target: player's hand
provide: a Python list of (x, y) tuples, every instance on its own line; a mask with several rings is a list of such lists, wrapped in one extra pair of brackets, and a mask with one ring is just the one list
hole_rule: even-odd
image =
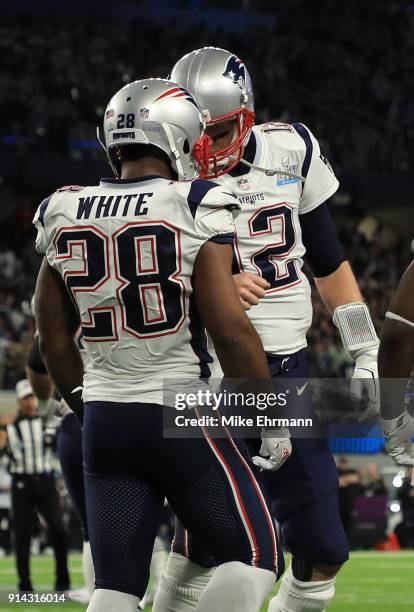
[(350, 386), (351, 399), (357, 403), (360, 413), (359, 422), (374, 420), (379, 415), (380, 407), (380, 399), (377, 360), (377, 355), (378, 349), (375, 347), (359, 355), (355, 359), (355, 367)]
[(285, 429), (278, 430), (262, 430), (262, 444), (259, 452), (260, 456), (255, 456), (251, 459), (253, 463), (262, 470), (271, 471), (275, 471), (280, 468), (292, 453), (292, 446), (290, 438), (289, 430)]
[(392, 419), (381, 419), (381, 424), (383, 429), (385, 441), (385, 447), (388, 453), (395, 461), (399, 465), (414, 465), (414, 446), (411, 440), (414, 435), (414, 418), (405, 410), (399, 417)]
[(246, 310), (250, 309), (252, 305), (257, 305), (262, 297), (263, 298), (266, 290), (270, 288), (270, 284), (260, 276), (247, 272), (243, 272), (232, 276), (235, 282), (239, 297), (243, 306)]

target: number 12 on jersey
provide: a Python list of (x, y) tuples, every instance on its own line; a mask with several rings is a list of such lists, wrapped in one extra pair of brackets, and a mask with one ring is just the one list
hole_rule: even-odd
[[(251, 264), (270, 285), (266, 293), (280, 291), (301, 282), (294, 259), (289, 259), (289, 255), (295, 246), (296, 239), (292, 207), (285, 202), (264, 207), (254, 213), (249, 220), (249, 232), (251, 237), (266, 236), (266, 246), (254, 253), (250, 258)], [(275, 227), (277, 223), (280, 237), (277, 242), (272, 242), (272, 235), (276, 234)]]

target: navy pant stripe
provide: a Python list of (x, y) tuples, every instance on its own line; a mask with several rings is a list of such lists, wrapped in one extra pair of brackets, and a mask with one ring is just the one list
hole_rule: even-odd
[(229, 441), (242, 462), (243, 465), (256, 491), (263, 510), (268, 529), (270, 533), (274, 556), (274, 564), (275, 572), (278, 568), (278, 549), (275, 529), (273, 520), (270, 513), (263, 494), (257, 481), (251, 469), (238, 448), (233, 439), (229, 436)]
[[(272, 544), (272, 566), (276, 570), (277, 562), (277, 557), (276, 536), (272, 521), (261, 491), (259, 486), (250, 468), (231, 438), (221, 438), (213, 440), (221, 452), (234, 481), (238, 484), (240, 492), (240, 502), (248, 520), (247, 523), (251, 531), (249, 537), (253, 542), (256, 552), (253, 556), (253, 565), (258, 565), (260, 560), (259, 557), (258, 548)], [(242, 495), (246, 491), (251, 491), (252, 484), (257, 494), (255, 498), (250, 495)], [(257, 498), (259, 499), (261, 508), (264, 513), (257, 513)]]
[(219, 447), (217, 443), (219, 441), (206, 436), (206, 438), (209, 444), (224, 470), (231, 486), (240, 516), (246, 531), (252, 551), (252, 559), (251, 564), (257, 566), (259, 561), (258, 550), (258, 545), (254, 530), (251, 523), (239, 486), (239, 479), (235, 477), (234, 473), (226, 459), (225, 455)]

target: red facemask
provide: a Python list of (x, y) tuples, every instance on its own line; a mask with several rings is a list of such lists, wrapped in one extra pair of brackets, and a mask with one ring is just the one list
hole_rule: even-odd
[[(202, 178), (215, 178), (228, 172), (238, 164), (243, 154), (244, 149), (243, 144), (249, 131), (253, 128), (255, 115), (254, 112), (243, 107), (238, 110), (216, 118), (207, 122), (207, 126), (213, 126), (225, 121), (234, 119), (236, 122), (237, 136), (230, 144), (214, 153), (210, 152), (211, 140), (209, 137), (210, 142), (206, 152), (208, 155), (207, 166), (207, 170), (204, 172), (205, 162), (203, 168)], [(229, 163), (222, 164), (226, 159)], [(227, 160), (232, 156), (233, 160)]]
[(200, 177), (203, 178), (208, 174), (210, 154), (210, 148), (212, 144), (212, 139), (207, 134), (203, 134), (196, 142), (193, 148), (193, 155), (198, 164)]

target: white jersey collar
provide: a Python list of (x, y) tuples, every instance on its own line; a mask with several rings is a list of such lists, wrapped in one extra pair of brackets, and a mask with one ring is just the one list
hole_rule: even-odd
[(144, 177), (138, 178), (129, 179), (107, 178), (102, 178), (100, 182), (100, 186), (109, 186), (128, 185), (139, 184), (143, 183), (152, 182), (156, 180), (171, 180), (157, 175), (149, 175)]

